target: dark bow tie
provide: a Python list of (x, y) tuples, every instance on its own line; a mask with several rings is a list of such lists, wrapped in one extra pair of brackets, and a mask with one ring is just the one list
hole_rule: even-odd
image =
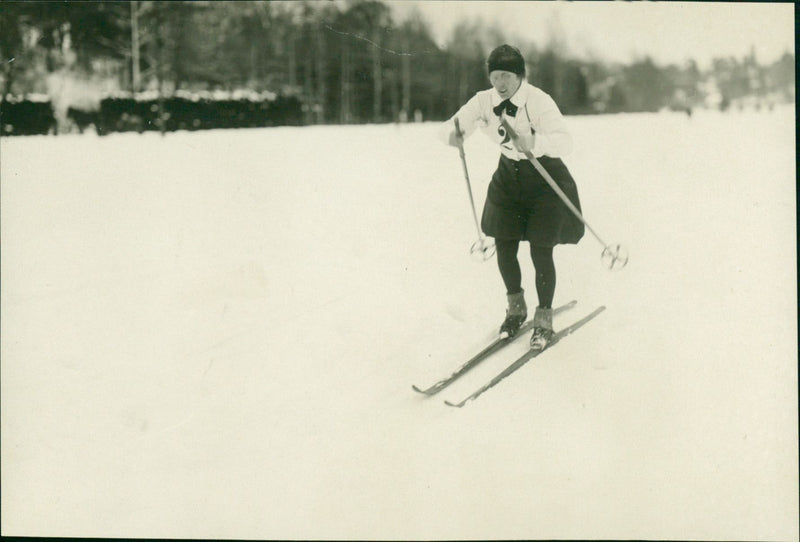
[(515, 117), (518, 109), (509, 99), (505, 99), (498, 105), (493, 108), (493, 113), (499, 117), (505, 109), (507, 115), (511, 117)]

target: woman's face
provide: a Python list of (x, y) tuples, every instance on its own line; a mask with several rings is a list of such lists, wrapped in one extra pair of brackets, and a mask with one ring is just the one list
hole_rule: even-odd
[(490, 83), (498, 93), (504, 101), (514, 95), (521, 85), (522, 77), (512, 72), (501, 70), (493, 70), (489, 75)]

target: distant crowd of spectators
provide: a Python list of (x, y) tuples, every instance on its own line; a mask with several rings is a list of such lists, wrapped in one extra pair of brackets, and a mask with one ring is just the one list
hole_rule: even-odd
[(156, 93), (122, 94), (107, 97), (101, 100), (98, 109), (89, 111), (70, 106), (66, 112), (66, 118), (59, 123), (49, 97), (36, 95), (21, 98), (7, 97), (0, 106), (0, 136), (56, 134), (60, 131), (78, 131), (82, 133), (87, 129), (94, 129), (99, 136), (115, 132), (128, 132), (194, 130), (229, 128), (246, 128), (302, 124), (303, 117), (302, 104), (296, 96), (283, 96), (268, 92), (209, 92), (197, 93), (179, 92), (169, 97), (159, 97)]

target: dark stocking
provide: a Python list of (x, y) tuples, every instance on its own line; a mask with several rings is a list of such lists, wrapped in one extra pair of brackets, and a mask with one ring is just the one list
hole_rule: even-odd
[(553, 247), (538, 247), (531, 245), (531, 255), (535, 270), (536, 277), (535, 281), (539, 302), (539, 306), (543, 308), (551, 308), (555, 290), (556, 282), (556, 272), (553, 257)]
[(521, 271), (517, 256), (519, 245), (519, 240), (496, 239), (495, 242), (498, 266), (507, 291), (508, 295), (519, 293), (522, 289), (521, 284)]

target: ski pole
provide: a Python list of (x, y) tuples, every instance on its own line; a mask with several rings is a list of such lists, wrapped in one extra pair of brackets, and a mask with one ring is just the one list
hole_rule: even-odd
[[(619, 243), (611, 244), (607, 244), (588, 223), (579, 211), (553, 179), (548, 172), (534, 156), (532, 151), (522, 151), (535, 168), (570, 210), (586, 227), (593, 235), (604, 247), (601, 257), (609, 269), (618, 269), (624, 267), (628, 261), (628, 251)], [(511, 138), (515, 140), (519, 137), (503, 115), (500, 120), (501, 123)]]
[(454, 119), (456, 134), (456, 139), (462, 164), (474, 221), (478, 235), (478, 240), (471, 246), (470, 253), (480, 252), (484, 261), (487, 260), (493, 256), (495, 248), (493, 244), (486, 244), (486, 240), (480, 228), (475, 207), (474, 199), (467, 167), (465, 153), (463, 146), (463, 140), (458, 118), (456, 116)]

